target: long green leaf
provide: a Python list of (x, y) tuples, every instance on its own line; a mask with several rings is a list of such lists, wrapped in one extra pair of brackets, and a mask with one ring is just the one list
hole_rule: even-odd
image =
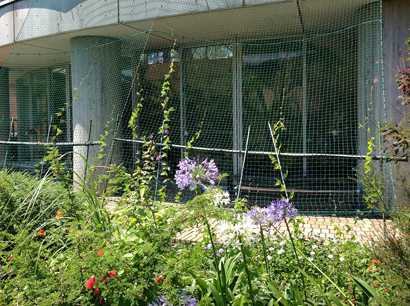
[(210, 283), (209, 286), (210, 290), (211, 288), (212, 295), (217, 304), (217, 305), (224, 306), (225, 306), (223, 302), (222, 298), (219, 292), (215, 287), (214, 285)]
[[(352, 278), (357, 285), (361, 288), (368, 298), (377, 298), (380, 296), (378, 292), (371, 286), (361, 279), (360, 279), (356, 277), (352, 276)], [(381, 304), (382, 305), (387, 305), (386, 303), (382, 301)]]
[(325, 293), (327, 294), (323, 294), (329, 297), (334, 303), (337, 306), (347, 306), (347, 304), (346, 304), (341, 301), (332, 293)]

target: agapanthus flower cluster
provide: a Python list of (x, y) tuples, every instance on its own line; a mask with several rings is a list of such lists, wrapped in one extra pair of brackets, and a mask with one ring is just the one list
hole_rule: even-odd
[(178, 166), (179, 168), (176, 173), (175, 178), (178, 188), (182, 189), (188, 187), (193, 190), (199, 187), (205, 190), (210, 189), (206, 184), (214, 185), (218, 177), (218, 169), (215, 164), (214, 160), (207, 161), (209, 158), (203, 159), (199, 156), (198, 157), (191, 159), (187, 157), (179, 162)]
[(291, 202), (287, 199), (283, 200), (279, 200), (273, 201), (269, 207), (263, 208), (255, 206), (245, 214), (248, 216), (248, 217), (259, 225), (263, 226), (265, 228), (272, 226), (284, 220), (284, 218), (291, 218), (295, 216), (298, 211), (293, 206)]
[(213, 189), (215, 190), (210, 190), (210, 203), (217, 207), (224, 206), (226, 206), (230, 204), (230, 196), (228, 192), (226, 191), (222, 191), (219, 189)]
[[(192, 294), (191, 296), (187, 296), (187, 293), (185, 289), (180, 295), (180, 302), (183, 303), (179, 305), (188, 306), (196, 306), (197, 304), (197, 302), (195, 298), (192, 298)], [(152, 302), (153, 303), (148, 303), (148, 306), (172, 306), (172, 304), (169, 304), (164, 295), (161, 295), (157, 297), (156, 301)]]
[(230, 247), (239, 249), (243, 242), (245, 245), (249, 245), (258, 241), (259, 237), (259, 228), (255, 224), (252, 219), (244, 215), (241, 220), (234, 223), (226, 221), (222, 221), (218, 226), (217, 233), (217, 240), (225, 247)]

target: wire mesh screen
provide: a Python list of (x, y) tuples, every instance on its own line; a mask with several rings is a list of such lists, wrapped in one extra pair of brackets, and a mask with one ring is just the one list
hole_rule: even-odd
[[(169, 127), (166, 132), (171, 147), (165, 161), (170, 168), (168, 176), (172, 179), (183, 154), (213, 158), (221, 171), (230, 175), (221, 182), (221, 187), (229, 192), (232, 198), (246, 197), (249, 204), (265, 205), (285, 194), (275, 184), (280, 175), (269, 158), (275, 151), (269, 126), (281, 122), (285, 128), (278, 129), (281, 167), (287, 172), (286, 184), (289, 190), (294, 190), (294, 204), (301, 212), (347, 214), (365, 209), (362, 187), (356, 182), (356, 171), (365, 154), (368, 139), (375, 136), (377, 155), (382, 151), (377, 131), (385, 116), (383, 90), (383, 53), (381, 1), (365, 0), (251, 1), (247, 0), (169, 1), (69, 1), (65, 4), (34, 0), (0, 77), (1, 137), (0, 157), (3, 167), (19, 171), (45, 171), (39, 162), (46, 154), (46, 144), (53, 142), (58, 145), (68, 168), (82, 176), (86, 166), (84, 159), (91, 164), (122, 164), (130, 173), (135, 168), (142, 149), (142, 139), (154, 139), (159, 155), (164, 139), (164, 131), (163, 86), (167, 81), (167, 109), (171, 108)], [(174, 183), (167, 183), (168, 201), (173, 201), (177, 191)], [(129, 122), (136, 107), (140, 107), (135, 126), (130, 127)], [(191, 193), (183, 192), (182, 201), (189, 199)], [(192, 148), (187, 149), (188, 142), (193, 139)]]

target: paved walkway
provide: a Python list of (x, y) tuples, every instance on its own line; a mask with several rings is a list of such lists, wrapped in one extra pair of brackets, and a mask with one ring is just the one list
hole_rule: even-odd
[[(337, 232), (338, 227), (342, 233), (345, 239), (349, 239), (354, 236), (362, 243), (368, 243), (383, 233), (383, 220), (375, 218), (365, 218), (357, 220), (355, 218), (341, 217), (331, 217), (304, 216), (298, 217), (303, 219), (304, 223), (299, 227), (305, 235), (309, 235), (309, 233), (317, 233), (322, 238), (334, 238)], [(199, 242), (203, 239), (202, 233), (203, 227), (198, 228), (186, 228), (173, 239), (173, 243), (182, 243), (187, 244)], [(280, 232), (287, 236), (287, 231), (284, 222), (279, 225)], [(106, 207), (112, 212), (115, 208), (115, 198)], [(387, 226), (392, 222), (388, 219), (386, 222)], [(290, 224), (291, 231), (293, 231), (293, 225)], [(216, 222), (210, 222), (214, 224)]]
[[(309, 233), (317, 233), (322, 238), (334, 238), (337, 232), (338, 227), (346, 240), (354, 237), (363, 243), (367, 243), (378, 236), (382, 234), (383, 228), (383, 219), (372, 219), (366, 218), (358, 220), (353, 218), (335, 217), (315, 217), (303, 216), (302, 218), (305, 223), (300, 225), (300, 228), (305, 235), (309, 235)], [(173, 239), (173, 243), (181, 243), (188, 244), (202, 241), (202, 228), (186, 228)], [(287, 233), (286, 226), (283, 222), (279, 227), (280, 232), (286, 235)], [(293, 231), (293, 225), (290, 224), (291, 231)], [(386, 222), (388, 226), (391, 221), (387, 220)]]

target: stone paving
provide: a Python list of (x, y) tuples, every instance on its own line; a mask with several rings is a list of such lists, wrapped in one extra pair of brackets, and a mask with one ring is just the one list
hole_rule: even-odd
[[(302, 216), (304, 223), (299, 226), (299, 227), (305, 235), (309, 235), (309, 233), (317, 233), (322, 238), (334, 238), (337, 232), (338, 227), (346, 240), (354, 237), (363, 243), (368, 243), (382, 234), (383, 228), (383, 219), (377, 219), (365, 218), (357, 220), (355, 218), (335, 217), (322, 217)], [(173, 243), (181, 243), (188, 244), (202, 241), (202, 227), (198, 228), (186, 228), (173, 239)], [(285, 235), (287, 234), (286, 226), (284, 222), (279, 225), (279, 231)], [(293, 231), (293, 224), (290, 224), (290, 230)], [(390, 223), (388, 219), (386, 223), (388, 227)], [(210, 222), (214, 224), (216, 222)]]

